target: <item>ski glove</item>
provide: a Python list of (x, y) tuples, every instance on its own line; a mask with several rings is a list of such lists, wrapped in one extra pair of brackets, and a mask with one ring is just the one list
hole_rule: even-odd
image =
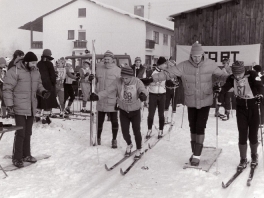
[(218, 94), (221, 92), (221, 87), (219, 85), (215, 85), (213, 88), (213, 91)]
[(91, 93), (90, 98), (91, 101), (98, 101), (99, 100), (99, 96), (97, 94), (93, 93)]
[(262, 98), (263, 100), (263, 95), (262, 94), (258, 94), (255, 96), (256, 104), (261, 104)]
[(95, 74), (90, 74), (88, 78), (89, 81), (92, 82), (95, 76), (93, 75)]
[(148, 85), (154, 81), (152, 77), (147, 77), (149, 78), (144, 78), (140, 79), (143, 83), (144, 85)]
[(42, 90), (42, 95), (44, 99), (46, 99), (50, 97), (51, 93), (50, 91), (44, 90), (43, 92)]
[(89, 75), (88, 71), (85, 75), (84, 73), (84, 77), (90, 76)]
[(139, 94), (139, 98), (141, 102), (143, 102), (147, 100), (147, 96), (142, 92)]
[(6, 109), (8, 113), (8, 118), (10, 116), (14, 116), (15, 115), (14, 111), (13, 106), (7, 106)]

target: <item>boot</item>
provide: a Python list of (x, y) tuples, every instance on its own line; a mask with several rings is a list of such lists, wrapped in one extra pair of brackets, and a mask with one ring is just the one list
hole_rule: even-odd
[(36, 163), (37, 161), (38, 160), (34, 157), (30, 155), (30, 156), (23, 157), (23, 161), (25, 162)]
[(115, 148), (113, 149), (117, 148), (117, 140), (112, 140), (112, 148)]
[(101, 145), (101, 138), (97, 138), (97, 145)]
[(140, 159), (142, 155), (142, 153), (141, 149), (137, 149), (136, 152), (134, 159)]
[(38, 122), (42, 119), (40, 117), (36, 116), (35, 117), (35, 122)]
[(49, 124), (51, 123), (51, 121), (49, 117), (50, 116), (46, 116), (46, 123)]
[(158, 136), (158, 140), (159, 139), (163, 137), (163, 130), (159, 130)]
[(195, 148), (192, 160), (191, 161), (191, 165), (194, 166), (199, 166), (200, 160), (200, 156), (202, 152), (203, 146), (204, 145), (196, 142), (195, 147)]
[(126, 158), (127, 157), (131, 155), (131, 151), (133, 146), (132, 142), (129, 146), (128, 144), (125, 154)]
[(257, 150), (259, 143), (253, 144), (250, 143), (251, 153), (251, 167), (256, 167), (258, 164), (258, 157)]
[(147, 132), (146, 139), (149, 139), (151, 136), (152, 130), (150, 128)]
[(24, 164), (22, 159), (18, 160), (19, 159), (12, 159), (12, 161), (13, 165), (19, 168), (20, 168), (24, 167)]
[(247, 167), (247, 162), (248, 164), (247, 159), (247, 144), (241, 145), (243, 144), (238, 144), (239, 148), (240, 156), (240, 162), (237, 168), (239, 170), (243, 169)]
[(191, 163), (195, 149), (195, 146), (196, 142), (194, 141), (190, 141), (191, 145), (192, 153), (191, 157), (189, 159), (190, 164)]

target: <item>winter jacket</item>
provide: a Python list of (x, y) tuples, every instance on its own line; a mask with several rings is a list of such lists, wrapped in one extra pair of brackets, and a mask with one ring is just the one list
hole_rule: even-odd
[(221, 81), (225, 81), (228, 75), (218, 67), (214, 61), (210, 59), (203, 58), (199, 64), (194, 63), (191, 58), (189, 60), (181, 62), (177, 66), (168, 68), (163, 70), (165, 71), (159, 73), (152, 76), (155, 82), (164, 80), (168, 80), (172, 78), (180, 77), (182, 81), (184, 92), (185, 100), (184, 98), (185, 105), (199, 109), (206, 106), (212, 106), (213, 102), (212, 76), (215, 75)]
[[(166, 91), (165, 80), (161, 81), (158, 81), (150, 83), (149, 88), (149, 92), (155, 94), (161, 94), (166, 93)], [(155, 70), (152, 75), (157, 74), (161, 71), (157, 71)]]
[[(263, 93), (263, 86), (261, 80), (258, 76), (256, 72), (249, 70), (251, 71), (246, 71), (244, 77), (248, 82), (250, 89), (248, 93), (250, 93), (245, 97), (248, 97), (248, 99), (244, 99), (238, 96), (237, 92), (234, 88), (234, 92), (236, 97), (236, 105), (239, 106), (248, 106), (255, 105), (255, 99), (254, 97), (255, 95)], [(224, 95), (229, 89), (234, 87), (235, 87), (235, 79), (234, 75), (230, 75), (227, 79), (225, 84), (223, 85), (220, 93), (218, 98), (219, 102), (223, 103), (224, 101)], [(247, 90), (244, 88), (240, 89), (244, 91), (242, 91), (243, 93)], [(253, 95), (250, 94), (252, 93)]]
[(140, 78), (145, 78), (146, 76), (146, 72), (145, 74), (146, 69), (141, 63), (139, 69), (137, 69), (135, 64), (130, 67), (133, 69), (134, 75), (136, 77), (142, 79)]
[[(97, 64), (96, 67), (96, 77), (97, 81), (96, 90), (97, 93), (101, 91), (106, 90), (109, 85), (115, 80), (120, 77), (121, 71), (121, 69), (114, 64), (115, 63), (105, 65), (102, 61), (101, 63)], [(97, 102), (97, 109), (98, 111), (107, 112), (115, 112), (115, 106), (117, 102), (116, 100), (117, 98), (117, 90), (116, 90), (114, 91), (113, 91), (105, 98)]]
[(66, 69), (66, 73), (65, 84), (72, 84), (76, 77), (75, 77), (73, 68), (70, 66), (66, 66), (65, 69)]
[(122, 78), (118, 78), (109, 86), (105, 90), (98, 93), (99, 97), (100, 100), (106, 97), (112, 93), (117, 91), (117, 101), (119, 108), (127, 112), (139, 110), (141, 107), (141, 102), (138, 97), (141, 92), (143, 92), (147, 97), (147, 91), (145, 88), (144, 84), (138, 78), (134, 77), (132, 77), (130, 82), (129, 85), (125, 85), (121, 79)]
[(89, 83), (88, 77), (89, 78), (87, 75), (86, 77), (84, 76), (86, 73), (90, 74), (91, 72), (89, 68), (80, 68), (79, 72), (80, 74), (80, 82), (83, 83)]
[[(37, 101), (36, 94), (41, 95), (42, 97), (42, 92), (45, 90), (42, 84), (40, 74), (37, 67), (30, 71), (23, 64), (21, 60), (15, 66), (8, 70), (4, 79), (3, 93), (4, 99), (6, 106), (14, 106), (14, 113), (17, 115), (32, 116), (36, 115)], [(33, 115), (32, 114), (33, 111)]]

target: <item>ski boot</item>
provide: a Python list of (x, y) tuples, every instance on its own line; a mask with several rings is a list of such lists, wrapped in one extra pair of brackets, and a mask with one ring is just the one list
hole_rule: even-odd
[(163, 130), (159, 130), (158, 136), (158, 140), (159, 139), (163, 137)]
[(97, 138), (97, 145), (101, 145), (101, 138)]
[(50, 116), (46, 116), (46, 123), (49, 124), (51, 123), (51, 121), (49, 117)]
[(142, 154), (142, 153), (141, 149), (137, 149), (136, 152), (134, 159), (137, 160), (141, 158)]
[(23, 157), (23, 162), (37, 163), (35, 162), (37, 162), (37, 159), (35, 157), (31, 156), (25, 156), (27, 157)]
[(191, 166), (199, 166), (201, 153), (202, 153), (203, 145), (204, 144), (196, 143), (195, 142), (195, 147), (191, 162)]
[(12, 161), (13, 165), (19, 168), (20, 168), (24, 167), (24, 164), (21, 158), (20, 160), (18, 159), (12, 159)]
[(258, 154), (251, 154), (251, 168), (255, 168), (258, 164)]
[(191, 145), (192, 153), (191, 157), (189, 159), (190, 164), (191, 163), (193, 156), (193, 154), (195, 150), (195, 146), (196, 142), (195, 141), (191, 141)]
[(129, 146), (128, 144), (125, 154), (125, 156), (128, 157), (131, 155), (131, 151), (133, 146), (132, 142)]
[(149, 139), (151, 136), (152, 130), (151, 129), (147, 131), (146, 139)]
[(42, 119), (40, 117), (36, 116), (35, 117), (35, 122), (38, 122)]
[(117, 140), (112, 140), (112, 148), (115, 148), (113, 149), (117, 148)]
[(247, 158), (241, 158), (240, 161), (239, 165), (237, 166), (237, 170), (241, 170), (246, 168), (248, 163), (247, 160)]

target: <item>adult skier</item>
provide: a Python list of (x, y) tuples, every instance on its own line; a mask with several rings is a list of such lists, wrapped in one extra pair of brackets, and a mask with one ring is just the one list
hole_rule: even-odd
[(205, 130), (207, 121), (209, 114), (210, 107), (213, 103), (213, 89), (212, 76), (217, 76), (219, 80), (224, 81), (228, 75), (218, 67), (214, 61), (204, 57), (204, 51), (200, 43), (195, 42), (192, 46), (189, 60), (184, 61), (178, 64), (177, 66), (166, 69), (162, 72), (152, 75), (152, 77), (143, 79), (142, 80), (144, 84), (166, 80), (179, 77), (181, 78), (183, 86), (185, 98), (185, 104), (188, 108), (188, 117), (191, 135), (191, 141), (192, 155), (190, 159), (190, 163), (194, 166), (198, 166), (200, 162), (200, 156), (202, 152), (205, 135)]
[(130, 67), (133, 69), (134, 75), (136, 77), (142, 79), (140, 78), (145, 78), (146, 76), (146, 69), (141, 63), (141, 59), (140, 57), (136, 57), (135, 59), (135, 63)]
[(258, 141), (259, 114), (258, 109), (258, 104), (260, 104), (263, 97), (262, 93), (263, 89), (262, 83), (256, 72), (250, 70), (245, 72), (244, 62), (240, 61), (236, 61), (232, 66), (233, 75), (231, 75), (227, 78), (226, 82), (222, 88), (216, 86), (215, 90), (218, 92), (220, 91), (219, 97), (219, 101), (218, 105), (221, 105), (222, 102), (224, 102), (224, 94), (228, 91), (233, 87), (236, 98), (236, 111), (237, 123), (239, 134), (239, 140), (238, 144), (240, 155), (240, 162), (237, 169), (242, 169), (246, 168), (248, 163), (247, 158), (247, 140), (249, 140), (251, 152), (251, 165), (258, 166), (258, 158), (257, 149), (259, 144)]
[(144, 85), (138, 78), (134, 77), (134, 73), (131, 67), (127, 66), (121, 69), (121, 77), (116, 79), (113, 83), (104, 90), (99, 92), (98, 95), (94, 93), (91, 94), (91, 100), (94, 101), (101, 100), (109, 95), (117, 92), (117, 101), (120, 112), (120, 120), (123, 137), (127, 143), (127, 147), (125, 155), (128, 156), (131, 154), (131, 150), (133, 146), (131, 141), (131, 137), (129, 131), (131, 122), (132, 126), (133, 132), (134, 133), (137, 151), (135, 157), (136, 159), (140, 158), (141, 154), (142, 140), (140, 127), (141, 117), (140, 109), (141, 107), (141, 103), (147, 99), (147, 91)]

